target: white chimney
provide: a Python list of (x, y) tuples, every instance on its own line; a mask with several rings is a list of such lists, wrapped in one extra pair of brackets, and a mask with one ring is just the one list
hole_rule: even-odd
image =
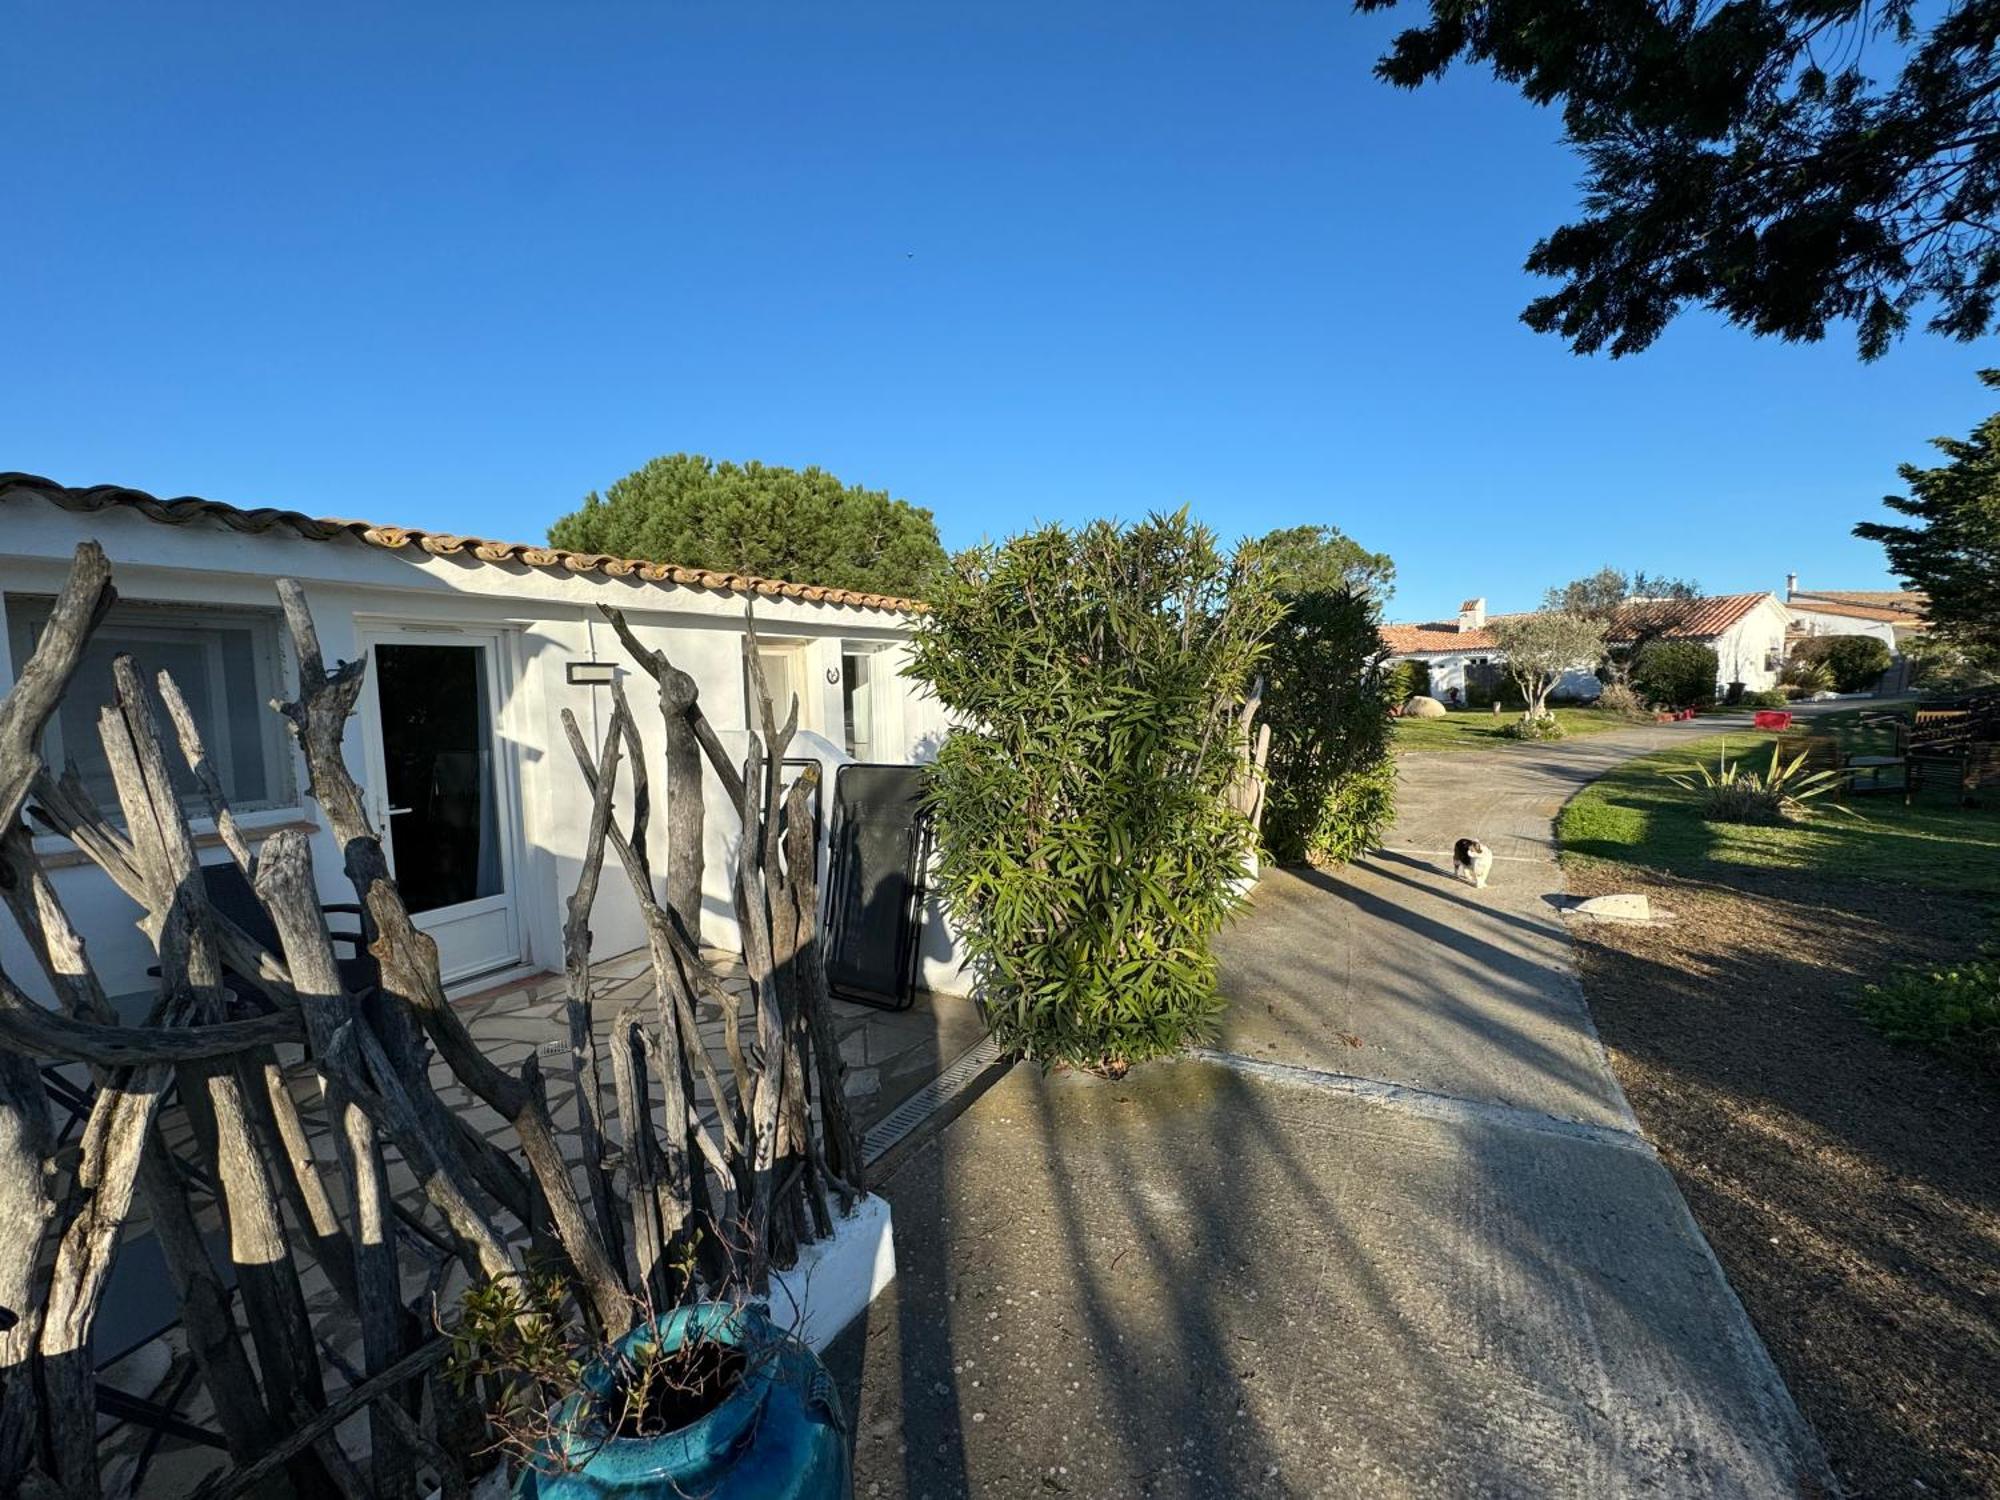
[(1486, 601), (1484, 597), (1477, 597), (1465, 601), (1461, 604), (1458, 617), (1458, 632), (1464, 633), (1482, 630), (1486, 622)]

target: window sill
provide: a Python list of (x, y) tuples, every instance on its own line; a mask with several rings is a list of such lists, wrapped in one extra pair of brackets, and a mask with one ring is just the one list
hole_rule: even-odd
[[(302, 815), (302, 810), (292, 809), (239, 816), (238, 824), (246, 838), (253, 846), (282, 831), (299, 831), (309, 836), (319, 832), (319, 824)], [(95, 864), (90, 857), (65, 838), (43, 834), (35, 839), (35, 848), (44, 868), (52, 871)], [(192, 830), (197, 852), (223, 848), (222, 836), (214, 830), (211, 820), (201, 819)]]

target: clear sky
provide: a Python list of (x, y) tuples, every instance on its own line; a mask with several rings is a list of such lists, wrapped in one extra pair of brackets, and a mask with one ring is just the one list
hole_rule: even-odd
[(1878, 549), (1848, 536), (1934, 434), (1963, 432), (1990, 409), (1972, 373), (1995, 352), (1915, 335), (1874, 366), (1859, 363), (1847, 330), (1817, 348), (1759, 342), (1696, 312), (1641, 357), (1581, 359), (1516, 320), (1538, 283), (1518, 269), (1533, 240), (1574, 208), (1576, 167), (1551, 116), (1472, 73), (1412, 95), (1375, 83), (1368, 66), (1399, 20), (1318, 4), (609, 4), (99, 5), (23, 0), (0, 23), (8, 84), (0, 172), (9, 225), (0, 242), (0, 468), (521, 540), (650, 455), (678, 450), (826, 469), (931, 508), (952, 547), (1031, 524), (1187, 505), (1227, 536), (1328, 521), (1398, 561), (1397, 618), (1428, 617), (1475, 593), (1511, 608), (1602, 562), (1693, 575), (1711, 589), (1888, 586)]

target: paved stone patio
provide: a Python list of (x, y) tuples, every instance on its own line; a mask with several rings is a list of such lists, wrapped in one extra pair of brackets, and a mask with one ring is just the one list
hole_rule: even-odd
[[(974, 1003), (961, 997), (923, 994), (907, 1011), (889, 1012), (838, 1000), (832, 1002), (835, 1031), (846, 1068), (846, 1092), (858, 1132), (865, 1132), (978, 1041), (984, 1034)], [(581, 1164), (575, 1074), (568, 1037), (565, 982), (560, 975), (542, 975), (457, 999), (453, 1003), (489, 1060), (513, 1074), (532, 1052), (539, 1055), (556, 1124), (571, 1162)], [(650, 1014), (656, 1002), (646, 954), (634, 951), (593, 966), (594, 1010), (607, 1119), (615, 1134), (617, 1117), (603, 1045), (615, 1015), (634, 1003)], [(360, 1366), (359, 1332), (294, 1232), (293, 1245), (316, 1334), (331, 1353), (330, 1394), (345, 1386), (339, 1365)], [(177, 1326), (106, 1371), (107, 1383), (141, 1396), (154, 1394), (180, 1380), (191, 1366)], [(405, 1224), (405, 1298), (429, 1298), (447, 1309), (465, 1280), (454, 1259)], [(224, 1460), (220, 1452), (168, 1439), (149, 1463), (140, 1494), (165, 1497), (185, 1494)], [(477, 1130), (512, 1147), (512, 1133), (494, 1110), (455, 1081), (442, 1062), (434, 1059), (432, 1076), (441, 1099)], [(339, 1190), (315, 1075), (301, 1066), (293, 1072), (293, 1089), (331, 1191)], [(131, 1470), (149, 1435), (135, 1426), (105, 1422), (101, 1429), (107, 1479)], [(399, 1202), (427, 1225), (437, 1224), (412, 1173), (392, 1154), (389, 1173)], [(701, 1004), (696, 1017), (703, 1040), (724, 1071), (720, 1008)], [(730, 988), (747, 996), (749, 983), (736, 956), (712, 950), (705, 955)], [(187, 1421), (207, 1426), (211, 1409), (197, 1381), (178, 1410)], [(365, 1418), (355, 1418), (341, 1430), (346, 1447), (357, 1453), (365, 1447)], [(186, 1149), (186, 1124), (176, 1108), (166, 1118), (170, 1142)], [(135, 1207), (128, 1244), (146, 1235), (144, 1215)], [(210, 1247), (219, 1264), (227, 1260), (226, 1242), (217, 1234)], [(157, 1315), (172, 1316), (170, 1293), (162, 1284)], [(746, 999), (741, 1025), (747, 1039), (755, 1024)], [(212, 1205), (197, 1201), (208, 1228), (216, 1220)], [(144, 1287), (135, 1296), (138, 1317), (148, 1312)], [(703, 1091), (696, 1101), (707, 1111), (714, 1107)], [(133, 1268), (146, 1263), (142, 1253), (131, 1257)]]

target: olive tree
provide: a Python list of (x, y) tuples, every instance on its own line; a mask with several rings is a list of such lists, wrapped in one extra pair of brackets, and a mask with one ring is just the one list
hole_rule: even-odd
[(1582, 615), (1559, 611), (1548, 611), (1495, 621), (1491, 631), (1506, 657), (1507, 669), (1527, 700), (1526, 720), (1548, 718), (1547, 700), (1569, 670), (1592, 667), (1603, 653), (1604, 627), (1600, 621)]

